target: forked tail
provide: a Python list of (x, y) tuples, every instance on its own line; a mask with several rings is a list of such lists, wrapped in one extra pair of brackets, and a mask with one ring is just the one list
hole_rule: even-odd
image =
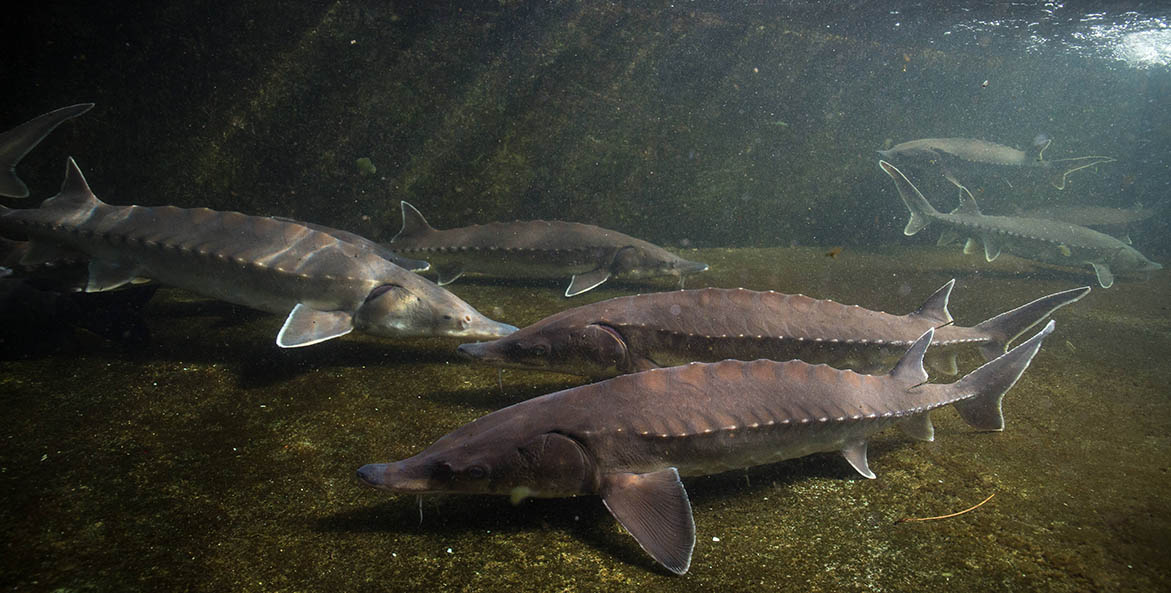
[(1034, 326), (1042, 321), (1059, 308), (1079, 300), (1089, 293), (1091, 288), (1087, 286), (1060, 292), (1043, 297), (1009, 311), (1000, 314), (976, 325), (974, 329), (984, 332), (991, 340), (980, 346), (980, 351), (986, 360), (990, 361), (1006, 352), (1010, 343)]
[(970, 425), (978, 429), (996, 431), (1003, 430), (1004, 426), (1001, 404), (1004, 395), (1016, 382), (1027, 368), (1039, 349), (1045, 337), (1052, 333), (1056, 322), (1051, 321), (1038, 333), (1010, 351), (982, 366), (950, 386), (954, 396), (958, 401), (954, 404), (961, 417)]
[(893, 165), (881, 159), (879, 164), (883, 171), (894, 181), (902, 200), (911, 213), (911, 217), (904, 230), (904, 234), (908, 236), (914, 235), (928, 225), (932, 217), (938, 217), (940, 214), (905, 176)]

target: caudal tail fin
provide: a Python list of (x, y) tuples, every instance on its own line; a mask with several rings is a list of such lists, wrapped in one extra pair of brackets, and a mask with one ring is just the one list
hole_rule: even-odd
[(1104, 156), (1088, 156), (1074, 158), (1060, 159), (1049, 161), (1050, 177), (1050, 182), (1055, 188), (1060, 190), (1064, 189), (1068, 175), (1076, 171), (1096, 165), (1115, 161), (1116, 159)]
[(990, 361), (1005, 353), (1009, 345), (1018, 337), (1042, 321), (1059, 308), (1079, 300), (1088, 294), (1092, 288), (1088, 286), (1060, 292), (1043, 297), (1009, 311), (1000, 314), (976, 325), (975, 329), (981, 331), (989, 338), (988, 342), (980, 346), (980, 351), (986, 360)]
[(893, 165), (881, 159), (879, 164), (883, 171), (894, 181), (902, 200), (911, 213), (911, 217), (904, 230), (904, 234), (908, 236), (914, 235), (928, 225), (932, 217), (941, 215), (905, 176), (902, 172)]
[(429, 225), (421, 213), (412, 205), (405, 201), (401, 201), (401, 206), (403, 222), (402, 228), (398, 234), (391, 240), (392, 244), (398, 241), (412, 239), (422, 236), (435, 231), (435, 229)]
[(956, 399), (955, 408), (963, 419), (970, 425), (980, 430), (1001, 431), (1004, 427), (1001, 404), (1004, 394), (1011, 389), (1029, 365), (1041, 346), (1044, 338), (1054, 331), (1055, 321), (1051, 321), (1038, 333), (1010, 351), (982, 366), (950, 386)]
[(58, 109), (35, 118), (0, 134), (0, 196), (19, 198), (27, 197), (29, 193), (27, 186), (16, 174), (14, 169), (18, 162), (54, 129), (66, 120), (79, 116), (93, 107), (94, 103), (84, 103)]

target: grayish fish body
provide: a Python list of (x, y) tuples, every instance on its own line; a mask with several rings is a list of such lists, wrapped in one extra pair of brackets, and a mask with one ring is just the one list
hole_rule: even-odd
[(927, 384), (922, 359), (934, 332), (928, 329), (888, 375), (864, 375), (796, 361), (771, 361), (700, 363), (621, 376), (528, 400), (483, 417), (448, 434), (417, 455), (395, 463), (365, 465), (357, 471), (360, 481), (377, 488), (405, 494), (466, 493), (509, 495), (515, 502), (527, 497), (557, 497), (599, 494), (610, 511), (652, 557), (677, 575), (688, 571), (695, 539), (695, 529), (688, 498), (679, 476), (703, 475), (825, 452), (840, 452), (861, 475), (873, 478), (865, 453), (868, 437), (897, 422), (914, 438), (933, 439), (929, 411), (952, 404), (967, 423), (981, 430), (1003, 430), (1001, 399), (1022, 374), (1055, 324), (1051, 321), (1039, 334), (952, 384)]
[(93, 107), (94, 103), (84, 103), (61, 108), (37, 117), (0, 134), (0, 196), (19, 198), (27, 197), (29, 193), (27, 186), (15, 173), (15, 168), (19, 161), (53, 130), (66, 120), (79, 116)]
[[(1149, 273), (1161, 269), (1161, 265), (1151, 261), (1121, 240), (1091, 229), (1059, 221), (1019, 217), (982, 215), (971, 194), (962, 185), (962, 204), (952, 213), (942, 213), (936, 210), (904, 175), (890, 163), (879, 161), (880, 166), (894, 181), (901, 198), (912, 215), (903, 233), (908, 236), (914, 235), (932, 222), (939, 222), (955, 235), (979, 238), (983, 243), (986, 261), (994, 261), (1003, 250), (1028, 259), (1063, 265), (1089, 264), (1093, 267), (1100, 285), (1105, 288), (1112, 286), (1115, 274)], [(965, 248), (965, 254), (974, 250), (974, 241), (970, 239)]]
[(959, 185), (949, 167), (956, 163), (973, 163), (1017, 167), (1043, 168), (1051, 170), (1051, 184), (1058, 189), (1064, 189), (1068, 174), (1098, 164), (1115, 161), (1112, 157), (1092, 156), (1052, 160), (1043, 160), (1043, 153), (1052, 141), (1046, 137), (1029, 152), (982, 140), (966, 138), (931, 138), (908, 141), (878, 152), (883, 158), (902, 162), (909, 161), (929, 162), (942, 165), (948, 178)]
[(76, 164), (70, 158), (62, 191), (36, 209), (0, 211), (0, 233), (31, 239), (31, 247), (22, 264), (31, 264), (81, 252), (89, 259), (88, 292), (108, 290), (145, 278), (214, 298), (288, 316), (276, 340), (280, 347), (308, 346), (355, 330), (386, 337), (446, 336), (476, 339), (503, 336), (516, 328), (486, 318), (453, 294), (367, 250), (297, 223), (231, 212), (171, 207), (113, 206), (100, 201), (91, 191)]
[(901, 316), (799, 295), (734, 289), (706, 288), (620, 297), (562, 311), (498, 340), (460, 345), (458, 352), (480, 363), (502, 367), (555, 371), (597, 378), (694, 362), (713, 362), (729, 359), (800, 360), (870, 373), (887, 370), (926, 329), (936, 329), (928, 360), (931, 367), (952, 374), (956, 373), (955, 357), (961, 347), (978, 346), (987, 361), (1004, 353), (1011, 342), (1059, 308), (1084, 297), (1090, 290), (1088, 286), (1049, 295), (970, 327), (953, 325), (948, 303), (954, 279), (932, 294), (917, 311)]
[(281, 217), (273, 217), (274, 219), (302, 225), (313, 230), (325, 233), (339, 240), (373, 252), (377, 255), (394, 263), (399, 266), (411, 271), (418, 272), (427, 271), (430, 267), (429, 262), (405, 257), (396, 253), (384, 245), (366, 238), (358, 234), (324, 225)]
[(467, 272), (503, 277), (555, 278), (573, 276), (564, 296), (571, 297), (592, 289), (612, 277), (631, 278), (674, 276), (682, 280), (685, 275), (706, 271), (708, 265), (686, 260), (648, 242), (614, 231), (587, 224), (556, 221), (521, 221), (478, 225), (442, 230), (433, 229), (416, 209), (405, 201), (401, 203), (404, 227), (389, 244), (396, 252), (427, 260), (438, 274), (438, 283), (445, 286)]

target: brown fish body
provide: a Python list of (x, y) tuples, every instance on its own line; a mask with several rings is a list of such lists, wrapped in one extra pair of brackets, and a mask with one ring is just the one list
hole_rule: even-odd
[(695, 539), (691, 507), (679, 476), (710, 474), (823, 452), (839, 452), (860, 474), (873, 479), (866, 457), (867, 438), (892, 424), (900, 423), (911, 436), (928, 441), (934, 438), (928, 412), (952, 404), (968, 424), (983, 430), (1003, 430), (1001, 399), (1022, 374), (1055, 324), (1051, 321), (1039, 334), (952, 384), (928, 384), (922, 358), (933, 338), (931, 328), (915, 341), (889, 374), (875, 377), (797, 361), (724, 361), (645, 371), (554, 393), (498, 410), (449, 433), (417, 455), (397, 462), (365, 465), (357, 471), (359, 479), (371, 486), (403, 494), (462, 493), (510, 495), (515, 502), (528, 496), (551, 497), (598, 494), (615, 517), (656, 560), (675, 573), (687, 572)]
[(26, 260), (52, 259), (64, 253), (85, 255), (89, 259), (87, 292), (109, 290), (143, 277), (221, 300), (289, 316), (277, 340), (282, 347), (305, 346), (348, 333), (354, 329), (385, 336), (449, 335), (455, 337), (503, 336), (516, 328), (487, 319), (454, 295), (368, 249), (298, 223), (285, 220), (198, 208), (119, 206), (103, 203), (91, 192), (76, 164), (70, 159), (62, 192), (36, 209), (0, 210), (0, 232), (31, 240)]
[(1059, 307), (1082, 297), (1089, 289), (1076, 289), (1045, 297), (973, 327), (953, 325), (946, 306), (954, 280), (937, 290), (917, 311), (901, 316), (801, 295), (716, 288), (655, 293), (615, 298), (563, 311), (493, 342), (460, 345), (459, 351), (477, 361), (496, 366), (548, 370), (599, 377), (701, 361), (772, 359), (779, 360), (799, 359), (811, 363), (871, 372), (887, 368), (927, 329), (937, 328), (929, 361), (950, 373), (956, 372), (954, 358), (959, 346), (980, 346), (989, 360), (1005, 351), (1007, 344)]
[(662, 276), (682, 277), (708, 269), (706, 264), (688, 261), (652, 243), (615, 231), (583, 223), (538, 220), (490, 223), (442, 230), (431, 227), (419, 211), (406, 202), (402, 202), (403, 228), (390, 244), (393, 251), (428, 261), (437, 273), (439, 285), (446, 285), (467, 272), (507, 278), (549, 278), (572, 277), (564, 296), (570, 297), (588, 291), (612, 277), (635, 278)]

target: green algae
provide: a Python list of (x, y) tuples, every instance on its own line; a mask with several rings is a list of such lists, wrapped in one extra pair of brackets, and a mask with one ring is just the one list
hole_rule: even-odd
[[(679, 587), (795, 591), (1156, 590), (1170, 577), (1161, 550), (1169, 532), (1166, 496), (1169, 414), (1167, 357), (1166, 275), (1147, 283), (1119, 283), (1057, 313), (1057, 330), (1004, 403), (1007, 427), (1003, 433), (975, 433), (949, 410), (936, 414), (936, 441), (922, 444), (889, 430), (871, 442), (871, 463), (879, 479), (862, 480), (836, 455), (822, 455), (686, 481), (699, 533), (693, 564), (685, 577), (668, 576), (617, 526), (596, 497), (526, 501), (515, 507), (502, 497), (428, 497), (421, 502), (364, 488), (352, 475), (359, 465), (409, 456), (457, 426), (504, 405), (580, 383), (568, 376), (506, 370), (501, 391), (495, 370), (464, 365), (446, 340), (383, 341), (355, 336), (295, 351), (281, 351), (272, 344), (281, 319), (163, 289), (146, 310), (154, 338), (143, 352), (127, 352), (105, 342), (87, 341), (81, 350), (4, 363), (0, 461), (1, 520), (7, 541), (0, 563), (0, 585), (20, 590), (130, 591), (415, 590), (675, 590)], [(1039, 296), (1093, 280), (1085, 271), (1052, 270), (1007, 255), (990, 264), (947, 249), (895, 248), (824, 255), (825, 249), (711, 249), (682, 253), (713, 266), (690, 285), (772, 287), (903, 314), (951, 277), (959, 278), (950, 307), (958, 322), (968, 325)], [(449, 287), (492, 316), (523, 325), (565, 307), (639, 290), (670, 288), (670, 282), (610, 283), (577, 299), (562, 299), (563, 282), (505, 283), (461, 280)], [(940, 515), (966, 508), (993, 492), (998, 496), (977, 511), (950, 520), (896, 524), (901, 517)], [(960, 360), (965, 370), (980, 363), (973, 352)]]

